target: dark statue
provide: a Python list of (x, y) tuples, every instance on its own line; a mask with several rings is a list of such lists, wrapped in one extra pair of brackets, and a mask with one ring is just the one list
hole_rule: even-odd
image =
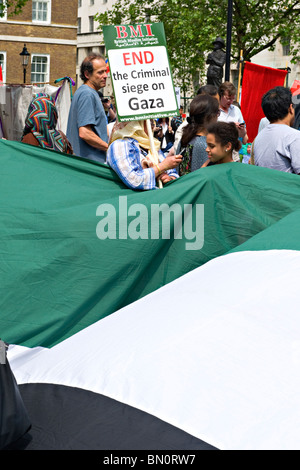
[(223, 48), (225, 48), (225, 42), (221, 37), (217, 37), (213, 44), (214, 48), (212, 52), (208, 54), (206, 63), (210, 65), (209, 66), (207, 72), (207, 84), (212, 85), (218, 87), (221, 85), (223, 76), (223, 69), (226, 59), (226, 54)]

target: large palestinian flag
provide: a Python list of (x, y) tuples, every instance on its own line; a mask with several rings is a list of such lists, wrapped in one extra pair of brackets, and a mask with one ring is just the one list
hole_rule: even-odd
[[(184, 450), (211, 449), (298, 449), (300, 420), (299, 376), (300, 354), (300, 327), (298, 297), (300, 269), (300, 180), (298, 176), (241, 164), (226, 164), (199, 170), (155, 191), (140, 192), (127, 190), (107, 166), (13, 142), (0, 141), (1, 181), (0, 259), (1, 275), (0, 337), (10, 344), (8, 357), (32, 422), (32, 429), (19, 445), (26, 449)], [(158, 205), (162, 210), (162, 220), (169, 216), (170, 227), (150, 225)]]

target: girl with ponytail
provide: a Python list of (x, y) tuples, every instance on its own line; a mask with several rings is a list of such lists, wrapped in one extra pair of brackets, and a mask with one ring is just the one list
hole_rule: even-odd
[(181, 176), (190, 172), (198, 169), (207, 161), (206, 144), (207, 126), (212, 123), (216, 122), (219, 114), (219, 103), (217, 99), (209, 95), (203, 94), (205, 95), (197, 95), (192, 101), (190, 107), (190, 114), (187, 119), (188, 123), (184, 128), (181, 141), (178, 147), (177, 154), (181, 154), (183, 157), (183, 161), (179, 168), (179, 173)]

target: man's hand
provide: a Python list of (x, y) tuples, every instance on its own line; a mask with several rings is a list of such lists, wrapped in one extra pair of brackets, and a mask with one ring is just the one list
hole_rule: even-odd
[(164, 170), (173, 169), (177, 167), (182, 161), (182, 155), (168, 155), (165, 159), (160, 165), (160, 166), (164, 165)]
[(153, 164), (153, 162), (148, 158), (147, 157), (142, 160), (141, 164), (143, 169), (149, 168), (153, 167), (153, 168), (155, 172), (155, 177), (160, 180), (164, 183), (176, 178), (170, 176), (165, 172), (168, 170), (176, 168), (181, 162), (182, 160), (182, 156), (180, 155), (172, 155), (167, 157), (162, 161), (157, 164)]
[(243, 139), (242, 142), (244, 144), (246, 144), (248, 141), (248, 137), (245, 125), (245, 123), (235, 123), (239, 134), (239, 137)]
[(239, 134), (239, 138), (240, 137), (244, 138), (246, 134), (246, 132), (245, 123), (237, 123), (239, 122), (235, 123)]
[(103, 105), (106, 110), (109, 110), (111, 103), (109, 100), (105, 101), (107, 100), (103, 101), (102, 102)]
[(153, 162), (149, 159), (151, 158), (145, 157), (142, 161), (142, 168), (145, 169), (153, 167)]
[(169, 176), (166, 172), (168, 170), (176, 168), (182, 161), (183, 156), (179, 155), (170, 155), (172, 156), (167, 156), (164, 160), (157, 165), (154, 166), (155, 174), (156, 177), (164, 183), (165, 183), (175, 178)]
[(162, 181), (163, 184), (165, 184), (170, 181), (176, 179), (174, 176), (171, 176), (166, 173), (164, 173), (160, 175), (157, 179)]

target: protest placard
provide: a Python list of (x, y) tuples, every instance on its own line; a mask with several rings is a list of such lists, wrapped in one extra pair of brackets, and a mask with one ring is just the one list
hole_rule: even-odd
[(107, 52), (112, 83), (116, 103), (118, 118), (120, 122), (124, 121), (166, 117), (178, 115), (178, 107), (168, 55), (164, 28), (162, 23), (153, 23), (151, 24), (119, 25), (115, 26), (103, 26), (104, 39)]

